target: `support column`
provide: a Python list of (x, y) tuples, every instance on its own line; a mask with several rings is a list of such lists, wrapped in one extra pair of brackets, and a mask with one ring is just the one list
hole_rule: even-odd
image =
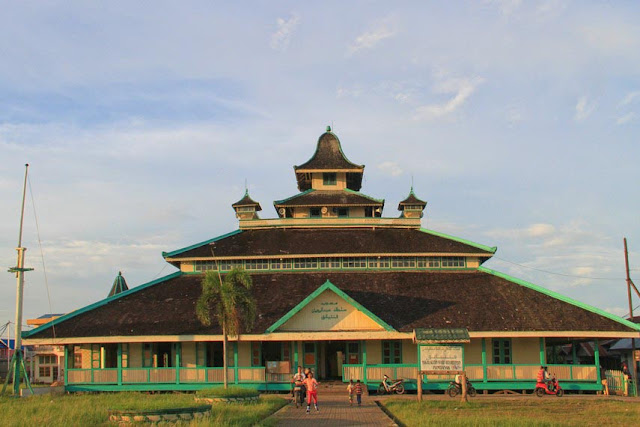
[(576, 341), (574, 340), (572, 340), (572, 364), (577, 366), (578, 362), (576, 348)]
[(545, 339), (542, 337), (539, 338), (539, 342), (540, 350), (539, 348), (540, 354), (540, 362), (541, 366), (544, 366), (545, 364), (546, 355), (545, 346)]
[(482, 338), (482, 354), (481, 359), (483, 367), (483, 382), (486, 383), (488, 382), (487, 373), (487, 367), (486, 346), (486, 338)]
[(366, 345), (366, 341), (364, 340), (362, 341), (361, 342), (362, 352), (362, 356), (363, 376), (363, 382), (366, 386), (367, 384), (367, 360)]
[(179, 342), (174, 344), (175, 346), (175, 358), (176, 380), (176, 384), (180, 384), (180, 376), (181, 354), (181, 343)]
[(599, 340), (595, 338), (594, 343), (594, 362), (596, 367), (597, 377), (598, 384), (601, 384), (601, 379), (602, 381), (601, 374), (599, 355)]
[(233, 344), (233, 349), (234, 355), (233, 353), (234, 361), (234, 383), (237, 384), (239, 383), (238, 372), (238, 342), (236, 339)]
[[(117, 375), (117, 381), (118, 385), (122, 385), (122, 344), (118, 342), (117, 347), (117, 370), (118, 368)], [(65, 348), (66, 350), (66, 345)]]
[(68, 345), (64, 345), (64, 385), (67, 386), (68, 384), (68, 376), (69, 360)]
[(297, 373), (297, 368), (299, 364), (299, 357), (298, 350), (299, 344), (298, 346), (298, 341), (293, 341), (293, 349), (294, 363), (292, 368), (294, 373)]

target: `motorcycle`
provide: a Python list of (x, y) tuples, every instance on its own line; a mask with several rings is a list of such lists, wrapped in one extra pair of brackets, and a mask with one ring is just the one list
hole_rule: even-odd
[(383, 380), (379, 386), (378, 385), (377, 394), (381, 395), (382, 394), (390, 394), (395, 393), (400, 395), (405, 392), (404, 384), (403, 383), (404, 379), (397, 379), (390, 381), (388, 376), (383, 374)]
[(558, 397), (562, 397), (564, 395), (564, 391), (559, 384), (555, 375), (554, 375), (551, 380), (549, 385), (546, 381), (536, 383), (536, 386), (534, 391), (537, 396), (540, 397), (544, 396), (545, 394), (554, 395)]
[[(451, 381), (447, 390), (447, 392), (450, 397), (454, 397), (457, 395), (462, 393), (462, 388), (461, 383), (455, 381)], [(475, 397), (477, 393), (476, 390), (468, 379), (467, 379), (466, 383), (467, 387), (467, 395), (471, 397)]]

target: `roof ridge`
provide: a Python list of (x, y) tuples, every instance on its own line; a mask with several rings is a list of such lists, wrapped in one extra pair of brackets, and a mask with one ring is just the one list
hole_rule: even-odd
[(311, 188), (309, 189), (304, 191), (284, 199), (274, 201), (273, 204), (275, 205), (287, 202), (293, 199), (310, 193), (316, 191), (316, 189)]
[(345, 188), (340, 191), (343, 191), (359, 195), (360, 196), (364, 197), (377, 202), (384, 204), (385, 200), (386, 199), (378, 199), (363, 193), (359, 191), (348, 189), (350, 188)]
[(112, 296), (103, 299), (82, 308), (73, 311), (62, 316), (56, 318), (32, 330), (23, 332), (21, 337), (27, 338), (55, 325), (86, 312), (95, 309), (117, 299), (127, 296), (162, 282), (184, 275), (182, 271), (178, 271), (168, 275), (151, 281)]
[(538, 285), (509, 275), (504, 273), (481, 266), (477, 269), (484, 273), (493, 275), (533, 290), (583, 309), (602, 316), (631, 328), (632, 330), (640, 331), (640, 325), (634, 323), (598, 308), (563, 295)]
[(491, 253), (495, 253), (497, 250), (496, 246), (492, 247), (474, 242), (461, 238), (432, 230), (420, 227), (422, 228), (418, 229), (422, 232), (444, 238), (475, 247), (479, 249), (484, 250)]

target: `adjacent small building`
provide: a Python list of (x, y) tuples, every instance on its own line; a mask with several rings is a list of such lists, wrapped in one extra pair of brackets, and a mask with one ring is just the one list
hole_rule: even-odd
[[(431, 371), (421, 382), (422, 389), (446, 389), (452, 368), (464, 369), (479, 390), (533, 389), (539, 365), (548, 365), (568, 390), (600, 390), (598, 339), (640, 338), (640, 326), (536, 285), (483, 266), (497, 249), (421, 227), (428, 203), (420, 199), (412, 187), (398, 207), (399, 216), (383, 217), (386, 200), (361, 193), (365, 166), (349, 161), (337, 136), (329, 129), (319, 137), (313, 157), (293, 169), (299, 193), (274, 202), (275, 218), (260, 218), (261, 205), (246, 192), (232, 207), (239, 222), (239, 229), (161, 255), (178, 270), (167, 276), (112, 295), (24, 334), (25, 343), (64, 345), (64, 381), (67, 390), (194, 390), (222, 383), (222, 335), (218, 325), (204, 326), (195, 318), (195, 303), (200, 295), (203, 273), (215, 269), (223, 275), (238, 267), (251, 273), (258, 312), (254, 328), (230, 339), (228, 373), (230, 382), (263, 390), (287, 390), (296, 365), (312, 369), (321, 380), (361, 380), (370, 388), (376, 388), (384, 375), (407, 379), (407, 388), (416, 390), (418, 371)], [(593, 363), (550, 363), (554, 347), (593, 341)]]

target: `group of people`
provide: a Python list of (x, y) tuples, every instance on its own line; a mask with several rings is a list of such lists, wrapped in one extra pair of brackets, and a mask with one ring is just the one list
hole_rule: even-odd
[[(314, 378), (313, 372), (308, 368), (303, 371), (301, 366), (298, 366), (296, 375), (295, 373), (292, 380), (293, 386), (293, 395), (297, 403), (299, 396), (303, 396), (306, 392), (307, 402), (306, 413), (310, 414), (311, 404), (313, 401), (316, 412), (319, 412), (318, 403), (318, 396), (317, 394), (319, 382)], [(355, 395), (358, 407), (362, 402), (363, 385), (359, 379), (355, 382), (350, 379), (347, 389), (350, 406), (353, 406), (354, 395)]]

